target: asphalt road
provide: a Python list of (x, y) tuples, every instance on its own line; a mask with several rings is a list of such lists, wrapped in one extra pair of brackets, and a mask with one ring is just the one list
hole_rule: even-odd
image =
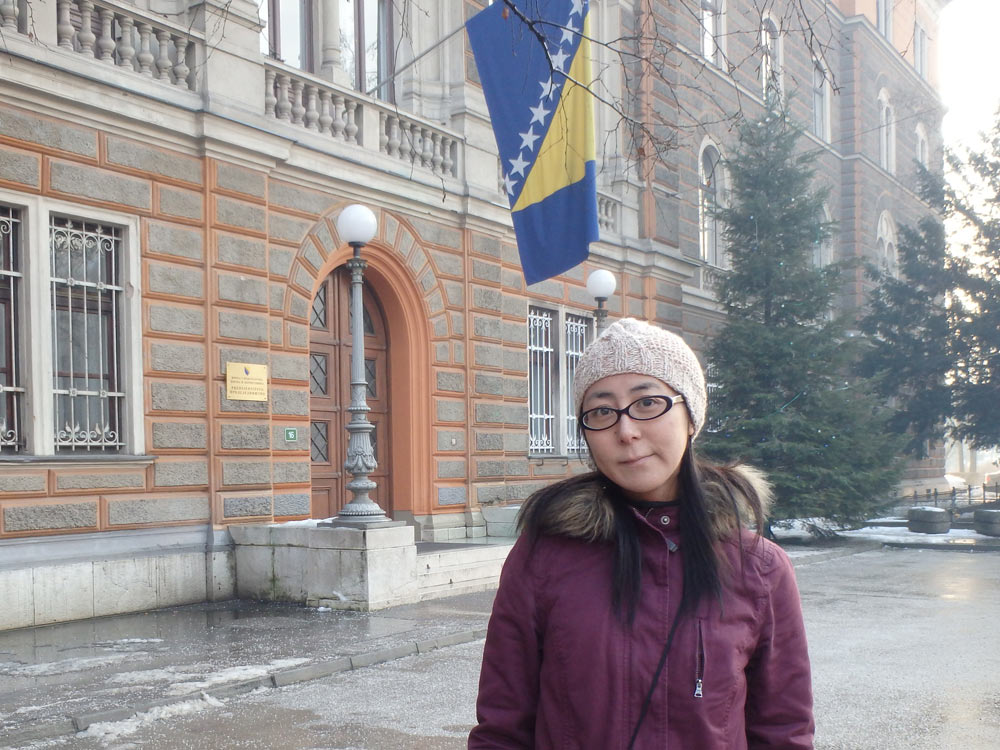
[[(997, 638), (1000, 609), (1000, 554), (888, 549), (811, 562), (809, 557), (796, 558), (798, 578), (803, 597), (813, 665), (817, 724), (817, 750), (997, 750), (1000, 746), (1000, 645)], [(465, 747), (465, 737), (474, 720), (474, 705), (482, 641), (475, 641), (279, 689), (264, 690), (223, 700), (203, 699), (162, 709), (167, 715), (91, 727), (90, 733), (33, 742), (21, 748), (131, 749), (236, 748), (411, 750), (451, 750)]]

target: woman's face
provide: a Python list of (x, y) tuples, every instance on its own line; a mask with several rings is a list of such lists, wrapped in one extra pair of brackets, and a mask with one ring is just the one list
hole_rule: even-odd
[[(598, 469), (621, 488), (630, 499), (654, 502), (673, 501), (677, 496), (677, 478), (689, 435), (694, 433), (686, 408), (681, 401), (660, 417), (644, 421), (633, 420), (629, 415), (622, 415), (615, 426), (599, 431), (584, 430), (591, 455)], [(677, 392), (663, 382), (651, 376), (632, 374), (618, 374), (598, 380), (586, 391), (582, 404), (582, 412), (604, 405), (620, 409), (645, 396), (659, 395), (674, 396)]]

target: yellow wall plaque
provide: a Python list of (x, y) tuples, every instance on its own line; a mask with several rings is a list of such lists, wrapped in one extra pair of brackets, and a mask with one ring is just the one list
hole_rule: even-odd
[(268, 397), (267, 383), (268, 375), (266, 365), (231, 362), (227, 362), (226, 369), (226, 398), (230, 400), (267, 401)]

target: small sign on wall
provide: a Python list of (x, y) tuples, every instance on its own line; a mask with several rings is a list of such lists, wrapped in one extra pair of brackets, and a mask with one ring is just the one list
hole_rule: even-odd
[(267, 382), (267, 365), (227, 362), (226, 367), (226, 398), (230, 400), (263, 401), (268, 401)]
[(284, 428), (284, 438), (285, 442), (296, 442), (298, 438), (297, 437), (298, 428)]

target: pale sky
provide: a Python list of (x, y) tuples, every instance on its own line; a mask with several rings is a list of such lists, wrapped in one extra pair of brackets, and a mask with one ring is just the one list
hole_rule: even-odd
[(941, 13), (940, 23), (938, 57), (942, 98), (947, 111), (943, 125), (945, 144), (953, 147), (962, 142), (973, 146), (978, 140), (978, 132), (989, 129), (994, 122), (1000, 99), (1000, 0), (952, 0)]

